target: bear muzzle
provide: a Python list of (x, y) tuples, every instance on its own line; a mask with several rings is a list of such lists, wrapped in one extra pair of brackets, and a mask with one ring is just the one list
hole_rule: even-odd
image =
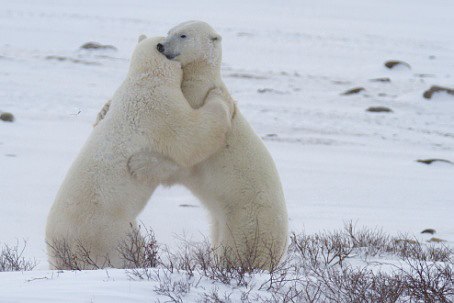
[(166, 56), (167, 59), (171, 60), (175, 58), (180, 55), (179, 53), (177, 54), (169, 53), (168, 51), (166, 54), (166, 50), (164, 44), (160, 43), (158, 43), (157, 46), (157, 50), (165, 56)]

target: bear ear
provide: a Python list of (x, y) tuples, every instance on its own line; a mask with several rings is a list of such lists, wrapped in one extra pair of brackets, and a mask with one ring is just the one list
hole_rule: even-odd
[(219, 42), (223, 39), (222, 38), (219, 34), (215, 34), (215, 35), (210, 36), (210, 40), (214, 42)]
[(147, 38), (147, 36), (143, 34), (139, 36), (138, 39), (138, 43), (139, 43), (145, 39)]

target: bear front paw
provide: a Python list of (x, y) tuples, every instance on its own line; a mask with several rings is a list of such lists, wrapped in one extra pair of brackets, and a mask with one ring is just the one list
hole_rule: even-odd
[(169, 180), (179, 169), (178, 165), (172, 161), (156, 153), (146, 150), (144, 150), (132, 155), (127, 162), (127, 169), (130, 175), (135, 179), (141, 183), (149, 184), (165, 182)]
[(224, 89), (216, 87), (216, 88), (211, 89), (208, 93), (207, 98), (207, 100), (216, 100), (221, 102), (228, 106), (227, 107), (229, 111), (229, 115), (230, 119), (232, 119), (234, 115), (236, 106), (236, 101), (231, 98), (231, 97)]

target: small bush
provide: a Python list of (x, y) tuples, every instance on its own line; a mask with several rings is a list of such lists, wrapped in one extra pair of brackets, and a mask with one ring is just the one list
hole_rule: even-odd
[(158, 254), (159, 252), (159, 247), (154, 234), (151, 229), (144, 228), (144, 235), (141, 234), (142, 227), (134, 228), (131, 225), (131, 232), (127, 236), (127, 238), (118, 246), (118, 251), (124, 262), (124, 268), (149, 268), (158, 266), (160, 262)]
[(67, 240), (61, 239), (63, 240), (56, 240), (50, 243), (47, 243), (49, 253), (52, 253), (55, 260), (56, 260), (56, 264), (50, 264), (57, 269), (74, 270), (101, 269), (110, 266), (110, 262), (107, 256), (100, 260), (95, 260), (90, 251), (90, 249), (80, 242), (72, 243), (72, 246)]
[[(159, 247), (155, 238), (154, 234), (151, 229), (144, 229), (144, 235), (141, 234), (141, 227), (135, 228), (131, 225), (131, 229), (124, 240), (117, 246), (117, 251), (123, 261), (123, 268), (133, 269), (138, 268), (146, 268), (155, 267), (160, 263), (158, 253)], [(95, 259), (91, 253), (89, 248), (79, 241), (70, 244), (66, 239), (60, 239), (47, 244), (49, 252), (52, 254), (57, 264), (51, 264), (54, 268), (61, 269), (74, 270), (97, 269), (111, 267), (111, 263), (108, 255), (100, 259)]]
[(36, 260), (29, 260), (24, 257), (23, 256), (26, 247), (26, 243), (24, 240), (21, 245), (18, 241), (15, 245), (11, 246), (4, 244), (1, 250), (0, 257), (0, 272), (15, 271), (29, 271), (34, 269), (37, 264)]

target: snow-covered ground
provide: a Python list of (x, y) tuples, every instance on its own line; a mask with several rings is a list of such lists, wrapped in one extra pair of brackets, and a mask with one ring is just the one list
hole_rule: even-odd
[[(433, 84), (454, 87), (454, 2), (447, 0), (412, 0), (390, 1), (333, 0), (247, 1), (158, 1), (83, 0), (51, 1), (16, 0), (0, 2), (0, 111), (11, 112), (17, 117), (14, 123), (0, 122), (0, 243), (14, 243), (18, 238), (27, 240), (26, 257), (36, 258), (43, 272), (0, 274), (0, 302), (20, 302), (32, 299), (48, 280), (24, 281), (43, 276), (71, 284), (87, 279), (93, 282), (93, 289), (115, 279), (115, 293), (101, 291), (80, 301), (113, 302), (112, 295), (120, 302), (143, 302), (153, 294), (145, 283), (129, 281), (117, 271), (112, 280), (104, 274), (64, 273), (60, 277), (47, 271), (44, 237), (46, 216), (66, 172), (90, 132), (98, 111), (119, 85), (127, 72), (129, 57), (139, 35), (165, 35), (168, 29), (185, 20), (196, 19), (207, 21), (223, 36), (223, 76), (240, 109), (270, 150), (279, 170), (286, 196), (291, 230), (311, 233), (338, 228), (348, 219), (366, 226), (378, 226), (393, 234), (406, 233), (417, 235), (425, 228), (435, 228), (439, 237), (454, 245), (454, 166), (448, 163), (420, 164), (416, 159), (439, 158), (454, 161), (454, 96), (440, 94), (428, 101), (421, 96)], [(144, 225), (153, 229), (159, 242), (172, 246), (178, 234), (198, 241), (209, 233), (207, 214), (198, 201), (184, 187), (159, 188), (140, 217)], [(80, 50), (80, 46), (89, 40), (114, 45), (118, 50)], [(389, 59), (404, 60), (411, 68), (388, 69), (382, 64)], [(393, 113), (372, 113), (365, 110), (371, 106), (387, 106)], [(366, 91), (343, 97), (342, 92), (355, 87), (364, 87)], [(391, 82), (374, 82), (370, 79), (389, 77)], [(30, 292), (30, 296), (13, 299), (21, 291)]]

